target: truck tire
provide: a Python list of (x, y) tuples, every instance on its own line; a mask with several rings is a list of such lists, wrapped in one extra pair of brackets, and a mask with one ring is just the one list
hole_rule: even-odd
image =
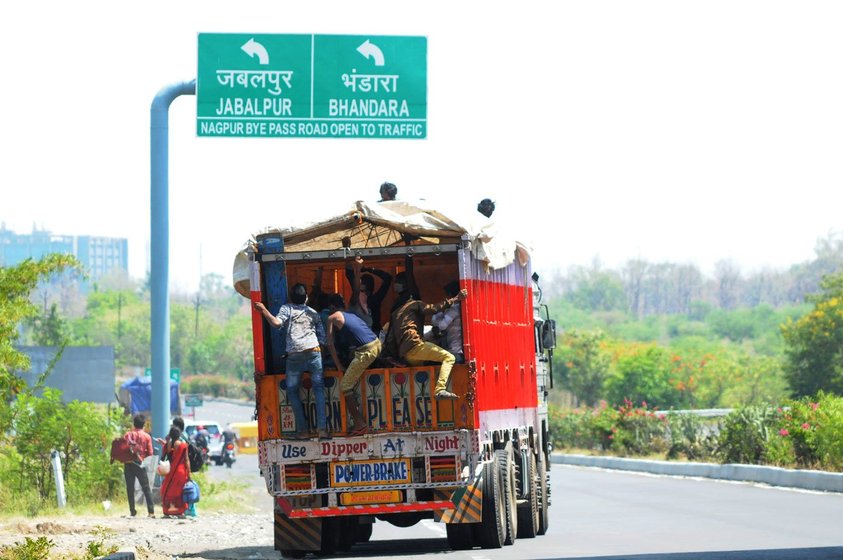
[(545, 453), (540, 453), (537, 467), (538, 481), (538, 500), (539, 524), (538, 535), (543, 535), (547, 533), (549, 522), (548, 508), (549, 504), (549, 489), (547, 481), (547, 470), (545, 457)]
[(355, 531), (355, 541), (358, 543), (368, 542), (371, 538), (373, 531), (373, 523), (370, 522), (366, 523), (361, 523), (356, 526)]
[(474, 542), (472, 531), (472, 524), (458, 523), (446, 523), (447, 540), (451, 549), (456, 550), (468, 550), (473, 548)]
[(339, 548), (341, 527), (338, 518), (332, 517), (322, 519), (322, 529), (320, 550), (318, 551), (317, 556), (325, 556), (335, 554)]
[(538, 533), (540, 523), (539, 521), (538, 498), (538, 482), (536, 470), (536, 458), (530, 450), (526, 464), (526, 472), (522, 473), (522, 484), (524, 488), (526, 496), (525, 503), (518, 505), (518, 538), (534, 538)]
[(505, 534), (504, 545), (513, 545), (517, 537), (518, 524), (517, 511), (517, 489), (515, 467), (511, 442), (508, 442), (504, 449), (499, 449), (495, 453), (501, 484), (501, 491), (503, 499), (502, 503), (505, 513)]
[(484, 549), (501, 548), (504, 544), (506, 521), (498, 471), (497, 462), (493, 460), (485, 464), (482, 473), (482, 521), (478, 524), (472, 524), (474, 541), (478, 543)]
[(356, 530), (358, 523), (358, 516), (350, 516), (339, 518), (339, 523), (340, 529), (337, 549), (340, 552), (348, 552), (356, 542)]

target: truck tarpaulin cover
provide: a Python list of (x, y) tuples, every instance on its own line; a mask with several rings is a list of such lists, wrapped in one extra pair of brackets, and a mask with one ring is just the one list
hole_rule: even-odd
[(419, 238), (414, 243), (431, 244), (459, 243), (463, 237), (467, 237), (474, 258), (485, 263), (490, 270), (504, 268), (515, 260), (525, 267), (532, 249), (528, 243), (516, 240), (516, 236), (493, 217), (488, 219), (473, 208), (459, 210), (449, 209), (446, 213), (424, 201), (403, 201), (373, 202), (357, 201), (352, 209), (321, 221), (288, 227), (269, 227), (255, 233), (234, 258), (233, 283), (236, 290), (245, 297), (249, 297), (249, 262), (248, 251), (259, 235), (280, 234), (284, 241), (284, 250), (288, 252), (301, 252), (335, 250), (343, 247), (343, 238), (349, 238), (351, 249), (399, 246), (404, 244), (402, 235), (409, 234)]
[[(139, 412), (146, 412), (151, 410), (151, 402), (152, 384), (151, 377), (135, 377), (121, 385), (121, 395), (120, 402), (124, 405), (128, 405), (131, 414), (135, 414)], [(179, 385), (173, 380), (169, 378), (170, 386), (170, 410), (172, 414), (178, 414), (179, 410)], [(128, 396), (128, 403), (124, 401), (123, 396)]]

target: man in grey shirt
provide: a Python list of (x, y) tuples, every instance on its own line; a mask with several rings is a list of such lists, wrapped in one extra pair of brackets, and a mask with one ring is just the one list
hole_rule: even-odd
[(316, 402), (316, 424), (319, 439), (331, 439), (327, 430), (326, 407), (321, 350), (320, 345), (326, 343), (324, 327), (319, 314), (307, 304), (307, 289), (302, 283), (296, 283), (290, 293), (290, 303), (281, 306), (277, 316), (273, 316), (261, 302), (256, 302), (255, 306), (273, 328), (286, 328), (285, 346), (287, 354), (286, 365), (286, 384), (287, 396), (294, 412), (296, 424), (296, 432), (290, 439), (309, 439), (309, 433), (299, 392), (301, 376), (304, 371), (309, 371)]

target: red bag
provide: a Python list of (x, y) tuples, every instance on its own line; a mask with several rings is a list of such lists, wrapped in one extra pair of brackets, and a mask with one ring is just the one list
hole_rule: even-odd
[(140, 460), (138, 455), (135, 451), (134, 443), (129, 441), (126, 435), (116, 438), (112, 441), (110, 458), (112, 463), (117, 461), (123, 464)]

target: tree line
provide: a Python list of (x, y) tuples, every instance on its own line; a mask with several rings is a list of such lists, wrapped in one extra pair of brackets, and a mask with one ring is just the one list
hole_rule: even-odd
[(785, 272), (741, 276), (734, 268), (721, 263), (714, 278), (704, 279), (694, 267), (665, 264), (658, 266), (631, 260), (622, 271), (575, 268), (551, 287), (557, 297), (550, 302), (551, 314), (558, 318), (561, 335), (554, 366), (572, 400), (562, 404), (594, 406), (602, 399), (615, 406), (629, 400), (637, 405), (645, 401), (661, 408), (708, 408), (779, 404), (786, 398), (816, 395), (821, 391), (843, 395), (843, 241), (832, 237), (817, 244), (817, 259), (791, 267)]
[(680, 314), (691, 315), (709, 307), (728, 311), (744, 307), (754, 307), (765, 304), (777, 307), (802, 303), (807, 296), (818, 291), (823, 277), (843, 269), (843, 234), (832, 234), (816, 242), (814, 259), (788, 267), (784, 270), (765, 269), (744, 274), (737, 264), (729, 260), (717, 261), (712, 276), (706, 276), (696, 265), (667, 262), (650, 262), (640, 259), (630, 259), (619, 270), (607, 269), (597, 259), (589, 266), (574, 266), (565, 271), (554, 271), (550, 276), (546, 293), (552, 298), (560, 298), (580, 309), (595, 312), (621, 311), (638, 318), (654, 315)]

